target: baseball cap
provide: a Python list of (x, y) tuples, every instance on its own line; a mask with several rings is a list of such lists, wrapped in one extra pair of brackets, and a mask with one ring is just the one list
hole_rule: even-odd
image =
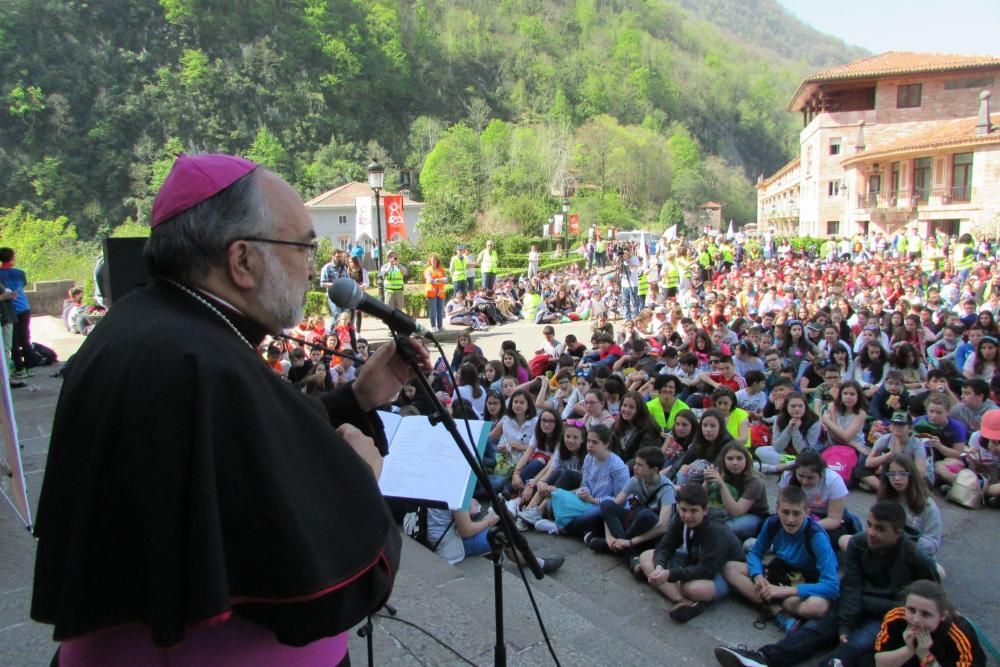
[(1000, 440), (1000, 409), (995, 409), (986, 412), (983, 416), (981, 422), (981, 427), (980, 432), (981, 436), (991, 440)]
[(190, 156), (181, 153), (174, 162), (155, 199), (152, 210), (151, 223), (152, 228), (180, 214), (209, 199), (228, 187), (258, 167), (256, 163), (236, 156), (221, 154), (202, 154)]
[(904, 411), (894, 411), (891, 416), (890, 423), (895, 424), (906, 425), (910, 425), (912, 422), (910, 415)]

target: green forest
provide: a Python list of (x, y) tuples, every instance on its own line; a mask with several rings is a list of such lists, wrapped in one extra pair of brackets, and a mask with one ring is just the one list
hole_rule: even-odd
[(722, 202), (725, 218), (747, 223), (755, 218), (754, 180), (786, 163), (797, 144), (798, 119), (783, 108), (803, 75), (863, 55), (797, 22), (773, 0), (692, 2), (653, 0), (5, 0), (0, 6), (0, 179), (0, 241), (6, 244), (50, 239), (71, 256), (73, 247), (147, 222), (154, 196), (177, 152), (216, 151), (243, 154), (282, 174), (306, 199), (352, 179), (364, 180), (365, 165), (374, 158), (387, 166), (387, 189), (394, 190), (401, 169), (414, 175), (413, 197), (427, 202), (422, 232), (468, 234), (482, 229), (533, 232), (557, 209), (564, 188), (573, 190), (573, 209), (588, 223), (628, 227), (672, 224), (709, 199)]

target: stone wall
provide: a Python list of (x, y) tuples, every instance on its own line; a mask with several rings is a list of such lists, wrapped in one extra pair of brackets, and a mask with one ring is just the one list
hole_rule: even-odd
[(71, 280), (59, 280), (57, 281), (48, 281), (36, 282), (32, 290), (25, 289), (25, 293), (28, 299), (33, 315), (49, 315), (61, 318), (63, 301), (67, 296), (68, 290), (76, 284)]

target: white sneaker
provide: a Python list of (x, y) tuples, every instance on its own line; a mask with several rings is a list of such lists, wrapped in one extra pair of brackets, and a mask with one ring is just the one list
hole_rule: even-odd
[(535, 530), (553, 535), (559, 535), (559, 529), (557, 525), (553, 520), (545, 519), (539, 519), (534, 526)]
[(508, 500), (505, 504), (508, 511), (512, 516), (516, 516), (519, 510), (521, 502), (520, 498), (515, 498)]
[(542, 518), (541, 512), (535, 506), (522, 511), (518, 514), (518, 518), (529, 524), (534, 524)]
[(759, 470), (763, 473), (778, 473), (778, 466), (775, 464), (760, 464)]
[(519, 531), (524, 532), (530, 529), (531, 525), (518, 516), (515, 520), (515, 526)]

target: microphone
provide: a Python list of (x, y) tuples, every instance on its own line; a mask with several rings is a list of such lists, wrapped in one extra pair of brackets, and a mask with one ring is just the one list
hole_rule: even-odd
[(333, 282), (328, 291), (328, 296), (338, 307), (347, 310), (359, 310), (384, 322), (392, 329), (403, 335), (417, 334), (434, 340), (432, 334), (412, 318), (406, 314), (385, 304), (362, 291), (356, 281), (350, 278), (339, 278)]

